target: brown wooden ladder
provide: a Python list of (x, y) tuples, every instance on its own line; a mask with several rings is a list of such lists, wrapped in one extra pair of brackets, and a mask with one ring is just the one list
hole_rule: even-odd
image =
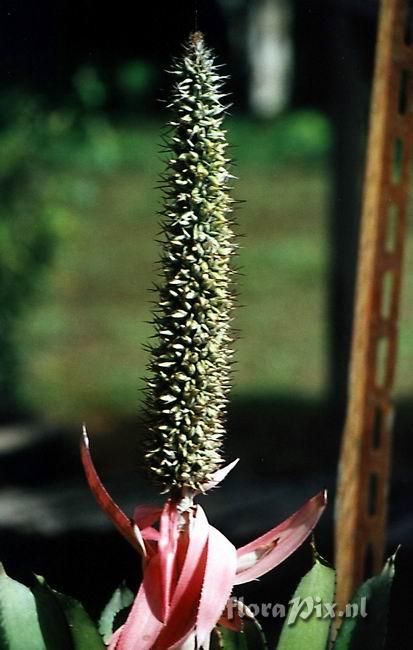
[(384, 554), (390, 467), (393, 412), (392, 396), (395, 368), (403, 253), (406, 234), (406, 219), (413, 137), (413, 16), (408, 0), (382, 0), (380, 10), (363, 201), (349, 385), (349, 399), (340, 460), (336, 515), (337, 604), (340, 610), (347, 603), (362, 580), (381, 570)]

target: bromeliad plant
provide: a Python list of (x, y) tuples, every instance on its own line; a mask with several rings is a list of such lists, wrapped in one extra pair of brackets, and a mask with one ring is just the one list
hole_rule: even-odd
[(110, 650), (138, 650), (209, 647), (211, 633), (218, 621), (233, 627), (235, 621), (226, 621), (224, 610), (234, 585), (254, 580), (279, 564), (305, 540), (316, 524), (325, 506), (325, 496), (320, 492), (291, 517), (256, 540), (237, 550), (230, 541), (209, 523), (201, 506), (193, 498), (218, 484), (238, 461), (222, 468), (222, 442), (232, 357), (230, 324), (234, 302), (231, 289), (233, 270), (230, 262), (236, 248), (231, 218), (233, 201), (230, 194), (226, 133), (222, 126), (226, 109), (222, 87), (224, 80), (199, 31), (190, 38), (183, 57), (172, 70), (175, 81), (170, 107), (173, 115), (167, 140), (170, 154), (162, 185), (164, 192), (163, 248), (162, 261), (163, 281), (159, 289), (159, 303), (153, 317), (158, 342), (151, 351), (150, 374), (146, 404), (147, 434), (144, 443), (144, 461), (147, 474), (166, 496), (165, 507), (139, 506), (132, 521), (119, 510), (102, 486), (91, 461), (86, 432), (82, 447), (82, 457), (89, 484), (99, 503), (121, 532), (142, 556), (144, 571), (143, 581), (125, 624), (116, 631), (110, 643)]
[[(232, 205), (226, 135), (222, 125), (226, 109), (222, 87), (224, 80), (200, 33), (193, 34), (182, 57), (170, 73), (176, 78), (170, 106), (173, 115), (168, 140), (170, 155), (163, 180), (164, 204), (163, 282), (159, 288), (159, 304), (154, 316), (157, 343), (151, 351), (146, 407), (147, 433), (144, 443), (143, 456), (146, 473), (165, 496), (164, 506), (138, 505), (132, 519), (123, 513), (105, 490), (91, 460), (88, 436), (84, 428), (81, 446), (82, 461), (90, 488), (104, 512), (140, 555), (143, 563), (143, 580), (135, 598), (125, 587), (116, 591), (102, 615), (98, 631), (80, 603), (51, 589), (39, 578), (31, 590), (7, 577), (0, 564), (0, 650), (100, 650), (107, 645), (110, 650), (146, 650), (257, 649), (265, 647), (262, 634), (248, 609), (234, 599), (226, 609), (233, 587), (258, 578), (278, 565), (299, 547), (312, 531), (327, 504), (323, 491), (316, 495), (287, 520), (238, 550), (223, 534), (210, 524), (195, 498), (218, 485), (236, 465), (237, 459), (223, 468), (222, 443), (232, 358), (230, 321), (234, 303), (231, 288), (233, 270), (230, 262), (236, 248), (231, 227)], [(368, 639), (379, 639), (393, 571), (392, 561), (381, 576), (363, 586), (362, 593), (381, 603), (366, 629), (350, 621), (336, 641), (337, 650), (359, 650), (368, 646)], [(331, 621), (315, 617), (290, 627), (285, 623), (278, 650), (325, 650)], [(318, 603), (329, 602), (334, 598), (334, 572), (316, 557), (314, 567), (298, 586), (297, 596), (318, 598)], [(119, 625), (117, 614), (131, 607), (124, 623)]]

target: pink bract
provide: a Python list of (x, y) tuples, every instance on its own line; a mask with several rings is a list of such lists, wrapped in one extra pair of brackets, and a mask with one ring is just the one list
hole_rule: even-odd
[[(314, 528), (326, 505), (326, 494), (321, 492), (308, 501), (288, 519), (255, 540), (237, 550), (221, 532), (209, 524), (203, 509), (186, 498), (179, 501), (168, 499), (162, 508), (147, 505), (136, 508), (134, 520), (127, 517), (113, 501), (101, 483), (91, 459), (87, 434), (84, 430), (81, 448), (83, 465), (90, 488), (100, 506), (124, 536), (142, 556), (144, 569), (143, 580), (125, 624), (114, 633), (108, 650), (172, 650), (201, 648), (208, 643), (210, 635), (218, 621), (233, 628), (238, 622), (227, 621), (223, 613), (234, 586), (256, 579), (277, 566), (301, 545)], [(211, 482), (204, 486), (205, 490), (214, 487), (226, 476), (236, 463), (234, 462), (218, 471)]]

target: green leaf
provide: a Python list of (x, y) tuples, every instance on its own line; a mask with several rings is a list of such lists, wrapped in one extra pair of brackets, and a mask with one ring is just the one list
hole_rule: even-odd
[(72, 597), (53, 591), (62, 608), (67, 621), (71, 630), (73, 646), (75, 650), (104, 650), (105, 647), (96, 626), (85, 610), (81, 603)]
[(63, 610), (55, 594), (46, 582), (42, 576), (36, 576), (36, 582), (31, 589), (35, 599), (40, 626), (47, 650), (74, 650), (71, 632)]
[(25, 649), (36, 650), (45, 650), (46, 647), (42, 635), (39, 623), (35, 600), (33, 595), (27, 587), (12, 579), (7, 575), (2, 564), (0, 562), (0, 650), (21, 650)]
[(360, 586), (344, 615), (348, 612), (351, 615), (344, 618), (334, 645), (334, 650), (363, 650), (370, 648), (377, 650), (384, 647), (386, 633), (390, 592), (395, 570), (396, 551), (394, 555), (389, 558), (380, 574), (369, 579)]
[(333, 604), (335, 591), (335, 571), (324, 562), (317, 554), (313, 567), (301, 580), (290, 602), (290, 606), (276, 650), (326, 650), (332, 618), (332, 614), (330, 608)]
[[(52, 589), (43, 578), (37, 576), (37, 582), (33, 589), (39, 614), (39, 619), (46, 643), (47, 650), (101, 650), (105, 648), (96, 626), (85, 610), (82, 604), (75, 599)], [(52, 618), (56, 617), (54, 624)]]
[(133, 592), (123, 585), (116, 589), (111, 598), (105, 607), (100, 617), (98, 626), (100, 634), (101, 634), (105, 643), (108, 644), (113, 632), (114, 623), (115, 619), (120, 612), (131, 605), (134, 599)]

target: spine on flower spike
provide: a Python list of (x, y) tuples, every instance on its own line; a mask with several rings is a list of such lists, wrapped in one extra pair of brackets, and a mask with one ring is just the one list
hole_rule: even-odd
[(175, 80), (170, 106), (173, 116), (169, 124), (171, 131), (167, 139), (170, 156), (161, 182), (164, 195), (162, 227), (163, 231), (162, 278), (154, 320), (157, 341), (151, 350), (146, 404), (147, 432), (144, 442), (144, 457), (147, 472), (164, 492), (175, 491), (185, 488), (198, 489), (211, 478), (222, 462), (221, 451), (232, 358), (230, 322), (233, 307), (231, 258), (236, 248), (231, 224), (232, 200), (230, 196), (226, 133), (222, 126), (226, 108), (223, 102), (222, 86), (224, 82), (210, 50), (205, 47), (202, 33), (194, 33), (185, 47), (184, 55), (171, 72)]

